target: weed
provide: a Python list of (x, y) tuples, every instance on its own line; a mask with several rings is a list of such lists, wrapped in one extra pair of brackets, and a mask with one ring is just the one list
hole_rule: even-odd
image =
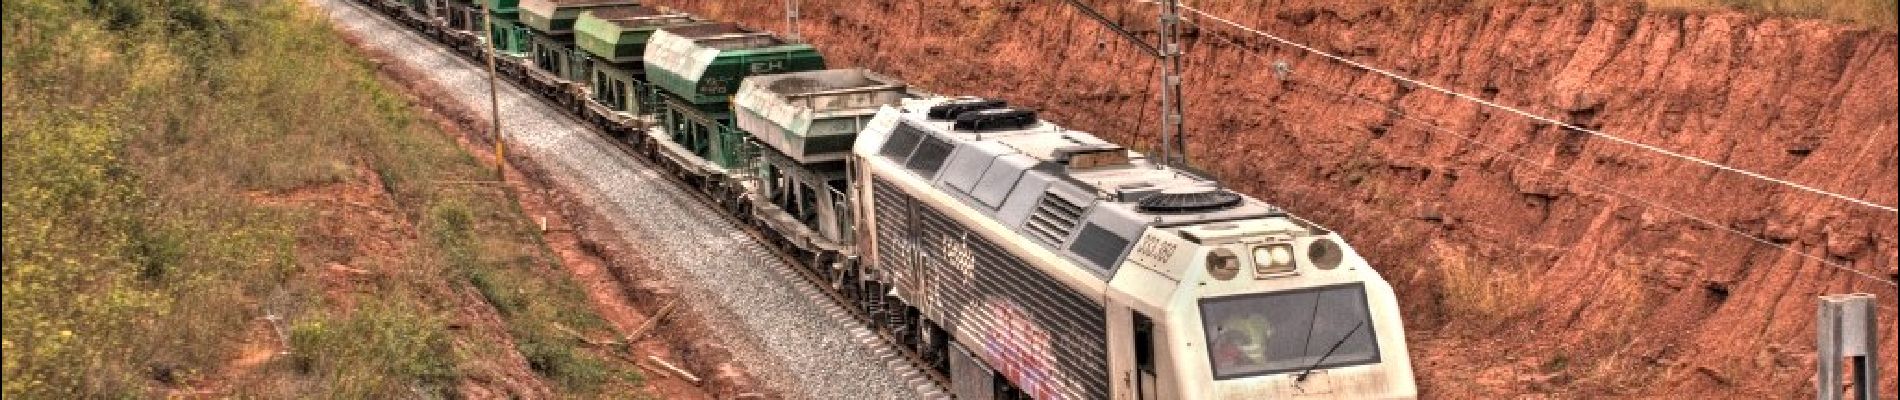
[[(596, 391), (616, 372), (599, 358), (578, 354), (574, 343), (553, 343), (526, 340), (518, 342), (517, 347), (532, 369), (538, 373), (551, 378), (565, 387), (577, 392), (588, 393)], [(549, 338), (539, 338), (545, 340)]]
[(1530, 311), (1525, 280), (1521, 280), (1522, 272), (1495, 266), (1477, 265), (1464, 251), (1447, 246), (1433, 245), (1433, 252), (1439, 262), (1435, 267), (1438, 273), (1439, 303), (1446, 313), (1458, 322), (1481, 328), (1496, 327), (1510, 319)]
[(1569, 366), (1570, 360), (1566, 354), (1559, 353), (1545, 360), (1541, 368), (1544, 373), (1555, 373), (1563, 371)]
[(329, 385), (330, 395), (341, 398), (379, 398), (410, 397), (418, 391), (440, 395), (450, 394), (448, 384), (456, 376), (453, 362), (439, 355), (448, 353), (449, 345), (441, 320), (411, 309), (400, 301), (372, 302), (347, 316), (328, 318), (313, 318), (297, 324), (290, 330), (290, 341), (296, 352), (292, 359), (295, 369)]

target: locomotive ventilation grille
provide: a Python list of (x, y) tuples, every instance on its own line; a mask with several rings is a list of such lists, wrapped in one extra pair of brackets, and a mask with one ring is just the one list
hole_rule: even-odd
[(914, 290), (912, 283), (915, 274), (912, 270), (909, 234), (910, 228), (910, 202), (893, 187), (881, 180), (876, 180), (874, 191), (874, 209), (876, 217), (875, 229), (876, 261), (882, 274), (888, 274), (890, 282), (896, 284), (903, 291), (908, 293)]
[(891, 136), (880, 149), (880, 155), (893, 160), (905, 160), (927, 134), (907, 123), (899, 123), (893, 130)]
[(950, 143), (933, 136), (926, 136), (918, 147), (905, 164), (906, 168), (926, 178), (934, 177), (954, 148)]
[[(1036, 398), (1073, 399), (1108, 399), (1108, 378), (1105, 310), (1101, 305), (926, 204), (921, 203), (880, 178), (873, 181), (878, 267), (894, 279), (911, 279), (919, 283), (912, 296), (924, 315), (941, 325), (971, 351), (985, 355), (987, 363)], [(1069, 204), (1068, 212), (1073, 217), (1079, 210)]]
[(1045, 193), (1030, 218), (1024, 223), (1025, 231), (1049, 244), (1058, 246), (1066, 240), (1081, 218), (1082, 208), (1052, 193)]

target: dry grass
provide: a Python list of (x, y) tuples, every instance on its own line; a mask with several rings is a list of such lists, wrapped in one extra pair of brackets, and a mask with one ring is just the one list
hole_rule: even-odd
[(1456, 316), (1456, 323), (1479, 329), (1492, 328), (1531, 311), (1530, 294), (1523, 273), (1504, 267), (1474, 264), (1472, 257), (1462, 250), (1440, 244), (1435, 244), (1430, 248), (1438, 263), (1436, 267), (1439, 298), (1439, 305), (1446, 315)]
[(1896, 21), (1900, 16), (1900, 0), (1641, 0), (1652, 7), (1671, 9), (1703, 10), (1732, 9), (1808, 18), (1817, 18), (1849, 22), (1891, 30), (1896, 28)]
[[(1654, 9), (1696, 11), (1710, 11), (1733, 10), (1771, 16), (1782, 16), (1831, 20), (1890, 30), (1900, 27), (1900, 0), (1633, 0)], [(1427, 1), (1421, 0), (1410, 4), (1414, 6), (1423, 6), (1451, 4), (1486, 6), (1520, 3), (1524, 1), (1492, 0), (1473, 0)], [(1588, 0), (1601, 3), (1620, 3), (1632, 0)], [(1401, 13), (1401, 17), (1411, 17), (1414, 13)]]

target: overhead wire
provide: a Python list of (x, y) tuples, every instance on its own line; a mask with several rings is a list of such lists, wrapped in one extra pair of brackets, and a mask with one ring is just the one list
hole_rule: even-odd
[[(1636, 202), (1682, 216), (1698, 223), (1736, 235), (1751, 241), (1818, 262), (1825, 266), (1849, 272), (1872, 281), (1892, 287), (1900, 287), (1900, 283), (1877, 275), (1772, 241), (1679, 209), (1626, 192), (1604, 183), (1582, 177), (1485, 142), (1474, 135), (1467, 135), (1426, 120), (1415, 117), (1400, 108), (1359, 95), (1332, 89), (1320, 84), (1314, 83), (1299, 87), (1310, 87), (1327, 92), (1341, 98), (1357, 101), (1376, 107), (1397, 118), (1478, 146), (1499, 155), (1535, 166), (1540, 169), (1568, 177), (1572, 180)], [(1222, 36), (1208, 32), (1202, 33), (1222, 40), (1238, 49), (1251, 50)]]
[[(1724, 171), (1730, 172), (1859, 205), (1893, 213), (1900, 213), (1900, 209), (1868, 200), (1818, 188), (1792, 181), (1682, 153), (1654, 145), (1579, 126), (1553, 118), (1536, 114), (1514, 107), (1504, 105), (1472, 95), (1447, 89), (1430, 83), (1404, 76), (1345, 57), (1336, 55), (1253, 28), (1212, 14), (1184, 4), (1179, 7), (1195, 14), (1250, 33), (1344, 64), (1409, 84), (1514, 114), (1599, 138), (1631, 146)], [(1137, 0), (1153, 4), (1155, 0)]]
[[(1139, 132), (1143, 131), (1148, 127), (1149, 121), (1149, 109), (1146, 105), (1140, 108), (1135, 128), (1130, 130), (1132, 132)], [(1156, 77), (1159, 73), (1160, 61), (1151, 58), (1150, 70), (1145, 76)], [(1145, 100), (1149, 97), (1148, 95), (1153, 94), (1154, 90), (1151, 89), (1140, 98)], [(1164, 111), (1156, 107), (1157, 115)], [(1145, 101), (1142, 103), (1149, 103)]]
[[(1154, 118), (1158, 118), (1167, 111), (1160, 108), (1157, 102), (1145, 101), (1152, 96), (1161, 96), (1159, 85), (1151, 86), (1143, 83), (1142, 87), (1143, 93), (1139, 98), (1143, 99), (1136, 121), (1130, 132), (1144, 132), (1151, 128), (1150, 121), (1149, 106), (1155, 106)], [(1150, 63), (1150, 70), (1144, 75), (1148, 83), (1160, 82), (1161, 72), (1161, 63), (1158, 57), (1145, 57)], [(1156, 152), (1162, 151), (1162, 147), (1167, 145), (1165, 141), (1157, 137), (1152, 150), (1148, 152), (1147, 156), (1151, 156)], [(1160, 160), (1160, 163), (1165, 164), (1168, 160)], [(1123, 9), (1124, 14), (1127, 9)], [(1150, 161), (1154, 161), (1151, 157)]]
[(1720, 224), (1706, 218), (1620, 190), (1603, 183), (1583, 178), (1547, 164), (1535, 161), (1479, 139), (1475, 136), (1467, 135), (1413, 116), (1398, 108), (1383, 104), (1371, 99), (1360, 96), (1328, 90), (1321, 86), (1313, 86), (1333, 93), (1341, 97), (1378, 107), (1396, 117), (1433, 131), (1446, 134), (1462, 141), (1482, 147), (1496, 154), (1535, 166), (1540, 169), (1570, 177), (1572, 181), (1586, 184), (1596, 188), (1645, 205), (1674, 213), (1707, 226), (1726, 231), (1757, 243), (1795, 254), (1831, 267), (1847, 271), (1886, 285), (1900, 287), (1900, 283), (1803, 251), (1756, 236), (1724, 224)]

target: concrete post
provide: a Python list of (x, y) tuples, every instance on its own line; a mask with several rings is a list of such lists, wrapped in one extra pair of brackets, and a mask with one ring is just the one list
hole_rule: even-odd
[(1842, 362), (1845, 358), (1852, 367), (1855, 398), (1865, 400), (1876, 399), (1878, 386), (1877, 359), (1874, 354), (1878, 348), (1874, 295), (1866, 293), (1823, 295), (1817, 310), (1817, 398), (1823, 400), (1838, 400), (1843, 399)]

